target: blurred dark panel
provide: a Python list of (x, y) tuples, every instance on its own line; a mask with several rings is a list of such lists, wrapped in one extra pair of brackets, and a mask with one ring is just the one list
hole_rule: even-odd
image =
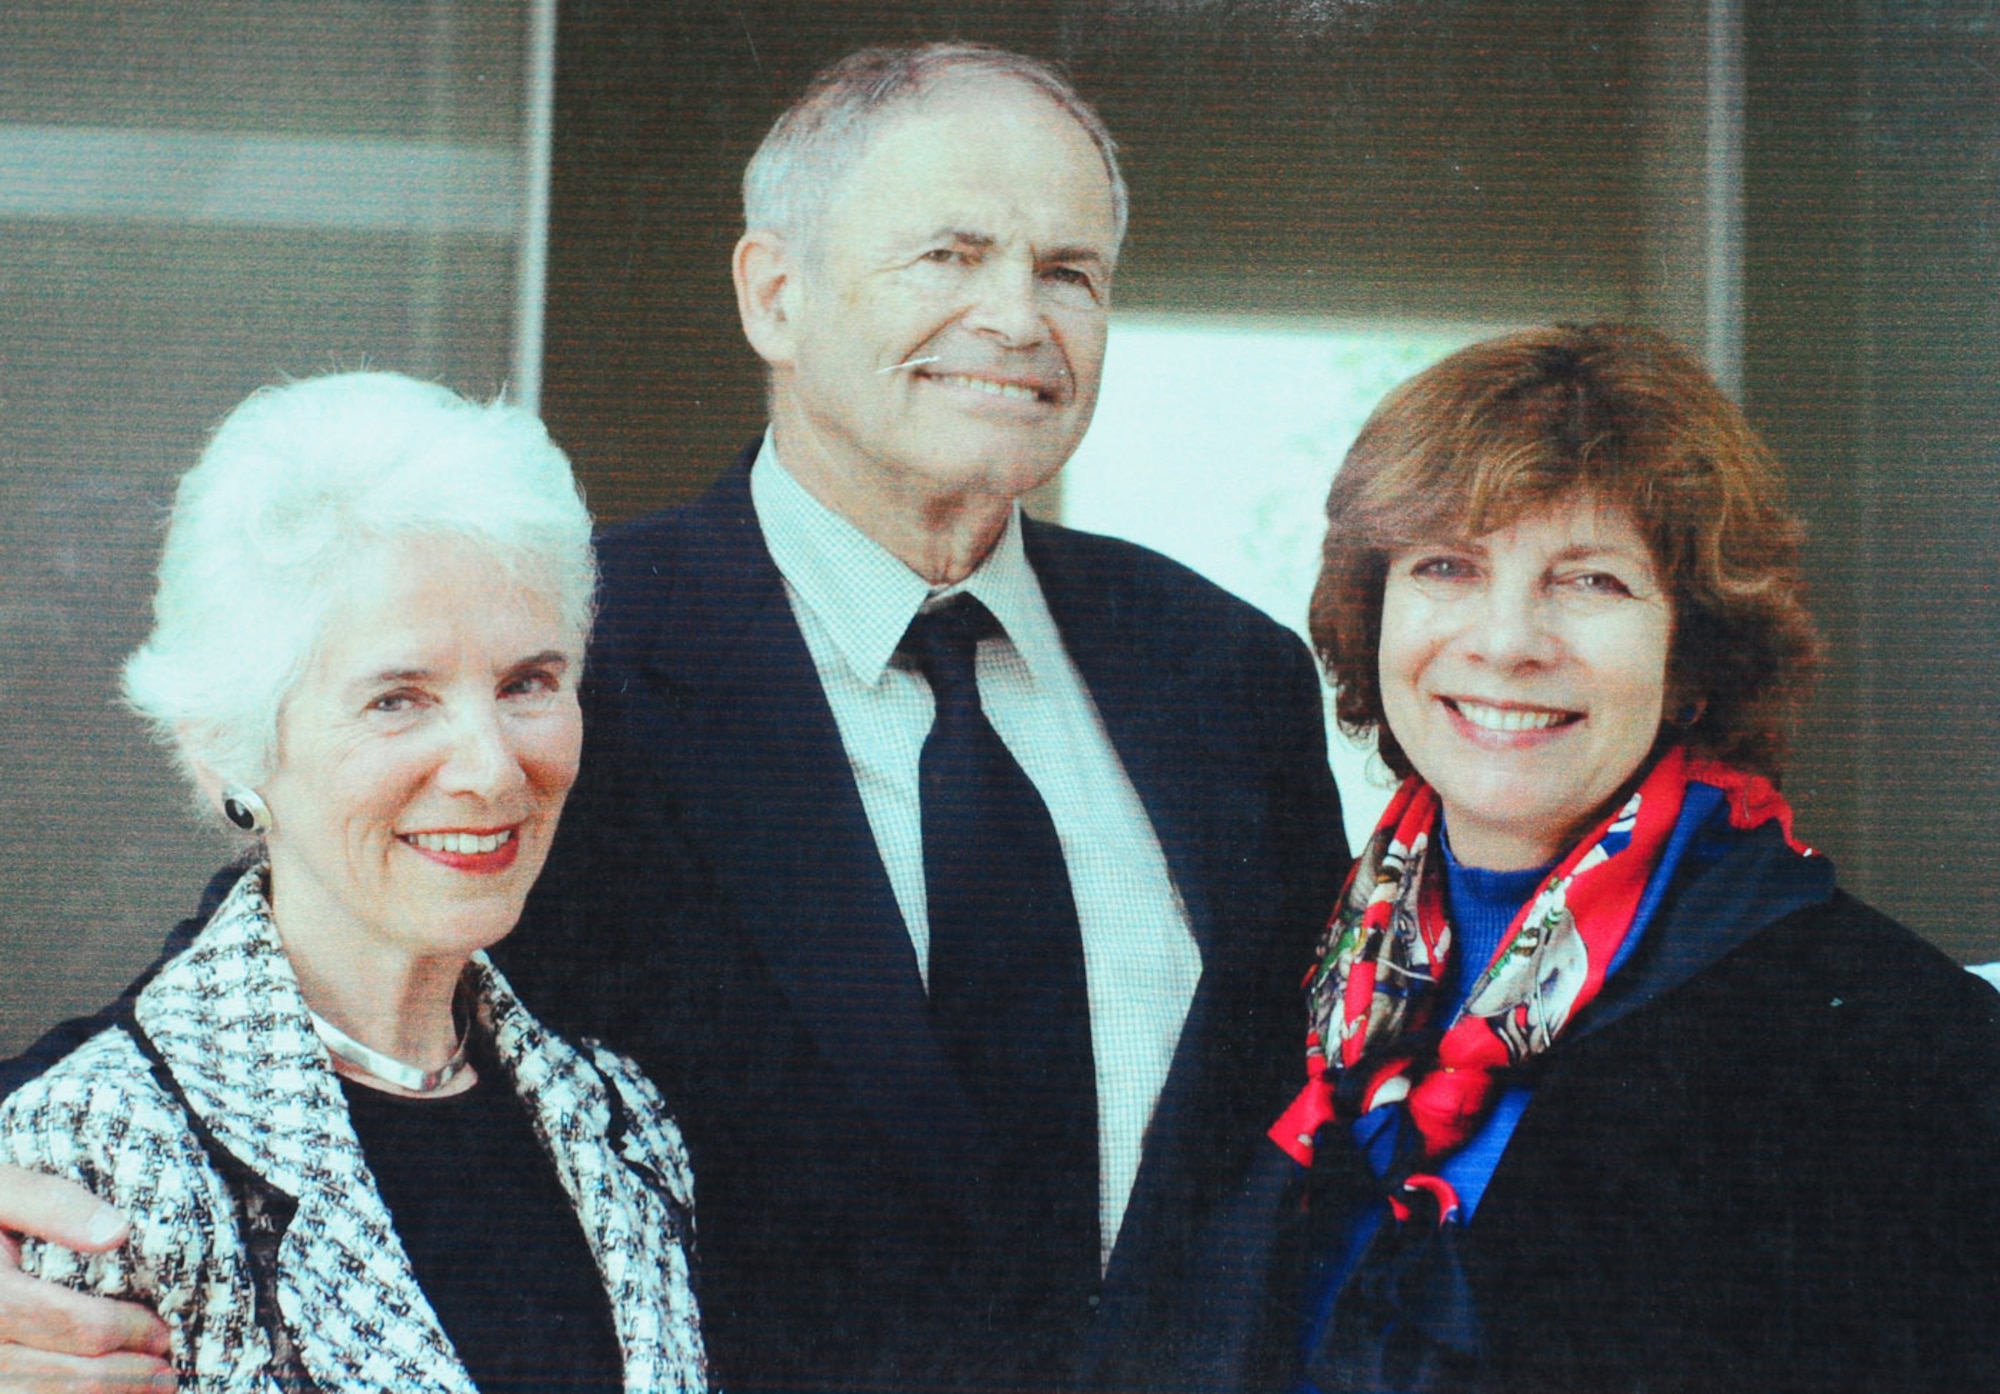
[(1863, 692), (1853, 556), (1862, 544), (1859, 507), (1864, 463), (1853, 414), (1861, 387), (1858, 286), (1866, 249), (1855, 176), (1858, 142), (1853, 118), (1863, 79), (1857, 27), (1836, 7), (1788, 0), (1756, 7), (1746, 23), (1745, 395), (1750, 418), (1786, 465), (1792, 502), (1808, 524), (1809, 602), (1830, 648), (1811, 712), (1799, 733), (1787, 787), (1809, 838), (1837, 853), (1843, 875), (1865, 875), (1866, 853), (1851, 844), (1859, 816), (1857, 771), (1868, 758), (1860, 722)]
[(1751, 8), (1750, 385), (1753, 412), (1791, 468), (1798, 502), (1816, 529), (1809, 563), (1819, 613), (1833, 643), (1828, 679), (1803, 738), (1794, 784), (1812, 836), (1832, 850), (1850, 887), (1970, 960), (2000, 957), (2000, 867), (1991, 850), (2000, 840), (2000, 709), (1987, 697), (2000, 670), (2000, 256), (2000, 16), (1982, 0), (1905, 5), (1874, 0), (1842, 8), (1791, 2)]
[(1991, 959), (2000, 945), (2000, 704), (1990, 699), (2000, 670), (2000, 12), (1984, 0), (1909, 5), (1877, 0), (1868, 6), (1867, 67), (1858, 129), (1869, 242), (1864, 283), (1862, 453), (1867, 464), (1858, 538), (1866, 568), (1859, 592), (1869, 755), (1857, 843), (1868, 846), (1867, 892), (1885, 906), (1921, 906), (1911, 917), (1953, 952)]
[(1068, 6), (1066, 57), (1125, 147), (1136, 217), (1119, 296), (1130, 307), (1456, 320), (1531, 317), (1626, 307), (1637, 238), (1638, 8), (1574, 2), (1524, 6), (1504, 0), (1399, 0), (1378, 4), (1142, 4), (1127, 0), (1089, 0)]

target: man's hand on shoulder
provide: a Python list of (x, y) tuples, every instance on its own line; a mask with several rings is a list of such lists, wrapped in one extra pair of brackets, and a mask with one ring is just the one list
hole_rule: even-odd
[(169, 1333), (160, 1318), (140, 1305), (91, 1296), (26, 1276), (19, 1270), (20, 1236), (32, 1235), (83, 1253), (110, 1250), (125, 1239), (129, 1227), (121, 1214), (71, 1182), (0, 1164), (0, 1394), (21, 1392), (158, 1391), (176, 1387), (168, 1361)]

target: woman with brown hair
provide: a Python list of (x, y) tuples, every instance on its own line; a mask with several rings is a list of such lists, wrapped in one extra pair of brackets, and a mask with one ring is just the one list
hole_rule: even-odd
[(1309, 1171), (1284, 1226), (1287, 1247), (1268, 1384), (1296, 1390), (1996, 1388), (2000, 1331), (2000, 998), (1894, 921), (1838, 891), (1832, 866), (1800, 841), (1778, 787), (1787, 719), (1803, 698), (1819, 647), (1801, 600), (1798, 526), (1782, 505), (1778, 464), (1697, 363), (1652, 332), (1603, 325), (1535, 329), (1466, 348), (1392, 393), (1364, 428), (1333, 485), (1311, 627), (1349, 732), (1370, 734), (1402, 786), (1357, 862), (1307, 981), (1307, 1084), (1270, 1138)]

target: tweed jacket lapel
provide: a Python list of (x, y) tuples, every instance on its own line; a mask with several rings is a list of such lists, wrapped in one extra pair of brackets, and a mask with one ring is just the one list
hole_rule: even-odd
[(529, 1110), (531, 1123), (574, 1206), (605, 1285), (624, 1356), (627, 1389), (653, 1391), (701, 1389), (707, 1376), (687, 1256), (692, 1244), (693, 1178), (683, 1144), (655, 1090), (627, 1061), (587, 1041), (580, 1050), (547, 1031), (520, 1003), (503, 977), (481, 953), (473, 957), (474, 980), (503, 1070)]
[(338, 1082), (313, 1031), (294, 975), (272, 931), (259, 868), (245, 875), (190, 950), (164, 968), (135, 1004), (135, 1017), (170, 1068), (190, 1107), (223, 1146), (299, 1206), (279, 1248), (278, 1303), (307, 1373), (322, 1389), (393, 1389), (477, 1394), (420, 1287), (366, 1167)]
[[(311, 1026), (295, 977), (272, 930), (260, 866), (244, 876), (188, 952), (169, 964), (138, 998), (134, 1014), (203, 1124), (242, 1163), (298, 1204), (278, 1253), (278, 1303), (307, 1375), (323, 1389), (476, 1392), (417, 1280), (365, 1163), (337, 1077)], [(480, 953), (472, 966), (481, 1017), (573, 1204), (607, 1287), (631, 1389), (700, 1389), (706, 1378), (685, 1253), (692, 1189), (685, 1153), (657, 1095), (628, 1062), (592, 1046), (592, 1061), (545, 1030), (520, 1004), (502, 977)]]

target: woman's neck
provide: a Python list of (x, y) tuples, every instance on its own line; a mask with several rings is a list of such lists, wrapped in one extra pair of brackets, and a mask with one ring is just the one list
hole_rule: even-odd
[(1470, 866), (1460, 860), (1452, 839), (1441, 829), (1440, 844), (1443, 848), (1447, 907), (1457, 943), (1453, 953), (1456, 969), (1454, 1008), (1465, 1000), (1479, 975), (1485, 970), (1521, 909), (1535, 893), (1555, 863), (1521, 869), (1493, 870)]
[(437, 1069), (453, 1056), (463, 1035), (453, 1006), (469, 957), (463, 954), (421, 956), (371, 933), (294, 885), (289, 896), (286, 883), (274, 867), (271, 890), (272, 921), (309, 1009), (364, 1046), (420, 1070)]

